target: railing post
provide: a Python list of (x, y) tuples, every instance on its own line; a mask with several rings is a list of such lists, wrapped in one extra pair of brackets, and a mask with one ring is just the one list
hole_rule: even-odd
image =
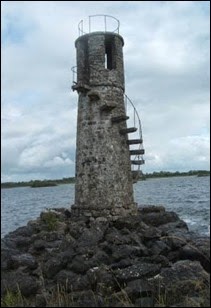
[(105, 33), (107, 31), (106, 26), (106, 15), (104, 16), (105, 28)]
[[(104, 20), (104, 32), (108, 31), (107, 30), (107, 19), (108, 21), (109, 22), (108, 18), (110, 18), (114, 19), (117, 23), (117, 28), (113, 29), (113, 31), (111, 30), (109, 31), (116, 33), (116, 31), (119, 35), (119, 30), (120, 24), (119, 20), (113, 17), (114, 16), (106, 15), (102, 15), (96, 14), (98, 15), (89, 15), (89, 21), (88, 21), (89, 23), (88, 28), (89, 32), (88, 33), (91, 33), (92, 29), (91, 28), (91, 19), (92, 17), (101, 16)], [(83, 27), (83, 20), (81, 20), (78, 26), (79, 36), (80, 36), (87, 33), (87, 32), (84, 32)]]
[(81, 24), (81, 20), (78, 25), (79, 36), (80, 38), (81, 30), (80, 26)]
[(125, 111), (127, 114), (127, 95), (125, 93)]

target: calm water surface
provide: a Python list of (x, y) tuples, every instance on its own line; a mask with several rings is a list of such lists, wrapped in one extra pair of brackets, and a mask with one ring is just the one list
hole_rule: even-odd
[[(187, 222), (190, 230), (195, 231), (201, 234), (208, 234), (210, 222), (210, 176), (203, 177), (191, 176), (186, 177), (178, 177), (151, 179), (134, 184), (134, 194), (136, 202), (140, 205), (164, 205), (167, 210), (175, 211), (181, 218)], [(19, 227), (26, 225), (29, 220), (35, 219), (39, 216), (41, 211), (47, 208), (65, 207), (69, 208), (74, 202), (74, 184), (67, 184), (54, 187), (31, 188), (27, 187), (4, 189), (1, 190), (1, 235), (3, 237), (7, 233), (14, 230)]]

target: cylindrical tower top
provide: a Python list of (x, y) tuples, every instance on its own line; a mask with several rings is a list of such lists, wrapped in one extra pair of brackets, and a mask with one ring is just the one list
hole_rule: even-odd
[[(79, 36), (75, 42), (77, 53), (77, 88), (82, 89), (84, 87), (109, 86), (121, 88), (124, 92), (124, 74), (123, 53), (122, 49), (124, 44), (124, 40), (119, 34), (119, 22), (116, 18), (106, 15), (94, 15), (89, 17), (88, 33), (84, 32), (82, 25), (83, 25), (82, 20), (79, 24)], [(93, 25), (93, 20), (98, 17), (103, 18), (103, 24), (96, 23), (98, 24)], [(108, 20), (113, 19), (116, 23), (112, 30), (108, 25)]]

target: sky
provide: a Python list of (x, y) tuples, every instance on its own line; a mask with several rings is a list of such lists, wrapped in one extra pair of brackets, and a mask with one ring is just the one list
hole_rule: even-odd
[(142, 168), (142, 172), (169, 171), (209, 170), (210, 166), (210, 55), (210, 5), (209, 1), (9, 1), (1, 1), (2, 66), (1, 75), (2, 102), (1, 135), (2, 144), (1, 149), (1, 181), (27, 181), (33, 179), (56, 179), (75, 176), (76, 127), (77, 123), (77, 93), (71, 90), (72, 82), (71, 66), (76, 65), (76, 52), (74, 43), (78, 36), (78, 24), (83, 18), (85, 27), (89, 15), (101, 14), (112, 15), (120, 21), (120, 33), (123, 37), (125, 44), (123, 48), (126, 88), (125, 92), (133, 102), (141, 118), (145, 152), (145, 164)]

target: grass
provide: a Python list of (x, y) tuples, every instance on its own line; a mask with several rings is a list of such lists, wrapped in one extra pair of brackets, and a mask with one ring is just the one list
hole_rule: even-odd
[(74, 307), (74, 301), (72, 293), (68, 293), (67, 290), (67, 288), (68, 287), (57, 284), (56, 289), (56, 290), (52, 292), (51, 296), (46, 299), (47, 305), (45, 306), (50, 307)]
[[(92, 308), (94, 302), (94, 307), (99, 307), (97, 298), (99, 297), (92, 290), (81, 292), (80, 295), (81, 297), (79, 298), (77, 292), (67, 292), (67, 286), (57, 284), (56, 288), (52, 289), (50, 294), (46, 296), (43, 295), (46, 305), (46, 307), (79, 307), (80, 302), (83, 303), (83, 299), (87, 300), (87, 299), (92, 301)], [(196, 282), (196, 291), (200, 289), (202, 293), (200, 297), (176, 296), (179, 295), (171, 291), (171, 294), (165, 290), (158, 289), (157, 295), (155, 298), (155, 302), (154, 307), (168, 307), (173, 304), (178, 303), (182, 303), (184, 307), (209, 307), (206, 301), (206, 299), (209, 293), (203, 294), (204, 290), (201, 282)], [(21, 292), (19, 288), (17, 292), (12, 292), (8, 290), (4, 296), (1, 301), (1, 307), (35, 307), (34, 302), (25, 299)], [(121, 289), (120, 291), (113, 294), (112, 296), (104, 297), (101, 307), (112, 307), (109, 305), (113, 298), (118, 300), (120, 306), (125, 307), (135, 307), (132, 301), (125, 290)]]
[(47, 209), (47, 212), (43, 212), (41, 216), (41, 220), (46, 224), (48, 231), (56, 231), (58, 227), (58, 219), (56, 215), (56, 213), (52, 212), (51, 209)]
[(8, 289), (5, 295), (1, 300), (1, 307), (27, 307), (28, 305), (27, 301), (26, 300), (21, 293), (19, 286), (17, 284), (17, 291), (15, 292), (13, 292), (9, 290)]

